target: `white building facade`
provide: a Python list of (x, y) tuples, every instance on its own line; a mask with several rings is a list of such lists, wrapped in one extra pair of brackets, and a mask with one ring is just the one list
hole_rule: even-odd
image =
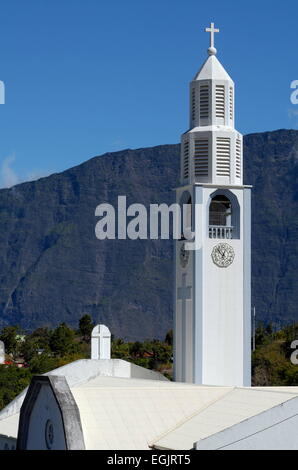
[(243, 137), (234, 127), (234, 103), (235, 89), (233, 81), (218, 60), (214, 46), (214, 25), (210, 24), (211, 42), (208, 52), (208, 58), (190, 85), (190, 130), (183, 134), (181, 144), (181, 185), (176, 191), (177, 203), (186, 206), (183, 235), (176, 243), (174, 338), (174, 375), (176, 381), (200, 384), (228, 386), (250, 386), (251, 380), (251, 265), (250, 261), (251, 239), (251, 205), (250, 198), (251, 186), (243, 186)]

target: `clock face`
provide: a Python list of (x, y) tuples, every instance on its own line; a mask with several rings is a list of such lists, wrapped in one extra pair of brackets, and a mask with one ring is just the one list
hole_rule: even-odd
[(189, 259), (190, 254), (188, 250), (185, 249), (185, 245), (184, 243), (181, 247), (180, 252), (180, 263), (183, 269), (184, 268), (187, 266)]
[(231, 265), (235, 257), (235, 253), (233, 247), (229, 245), (226, 243), (220, 243), (214, 247), (211, 255), (212, 257), (213, 262), (219, 267), (221, 267), (225, 268)]

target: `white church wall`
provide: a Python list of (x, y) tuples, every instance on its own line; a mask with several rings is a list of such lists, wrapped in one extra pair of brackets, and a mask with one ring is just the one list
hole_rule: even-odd
[[(191, 337), (193, 344), (192, 366), (194, 374), (193, 379), (194, 383), (203, 383), (207, 385), (250, 385), (250, 249), (247, 245), (250, 241), (250, 212), (244, 215), (244, 188), (229, 188), (230, 192), (236, 196), (240, 207), (239, 233), (240, 239), (209, 239), (209, 203), (210, 197), (216, 190), (216, 186), (196, 186), (194, 201), (196, 205), (196, 249), (193, 253), (195, 262), (188, 265), (188, 282), (193, 284), (193, 320)], [(233, 263), (226, 268), (221, 268), (214, 264), (211, 255), (213, 247), (223, 242), (234, 248), (235, 256)], [(176, 282), (181, 286), (181, 269), (178, 265), (176, 272)], [(249, 192), (246, 196), (247, 212), (249, 200)], [(248, 234), (243, 236), (248, 229)], [(180, 254), (176, 251), (176, 257)]]
[(156, 380), (168, 380), (161, 374), (141, 367), (120, 359), (100, 359), (96, 360), (88, 359), (83, 359), (81, 360), (75, 361), (60, 368), (56, 369), (44, 375), (65, 376), (68, 384), (71, 387), (77, 386), (97, 376), (108, 376), (128, 378), (132, 377), (149, 378), (154, 378)]
[(25, 397), (28, 387), (26, 387), (21, 393), (0, 412), (0, 424), (2, 420), (5, 420), (10, 417), (18, 414), (19, 412)]
[(53, 376), (34, 376), (31, 382), (20, 412), (17, 446), (17, 450), (84, 450), (85, 448), (79, 410), (67, 383), (65, 377)]
[[(193, 279), (192, 275), (193, 269), (193, 252), (189, 251), (189, 258), (187, 266), (183, 267), (180, 262), (180, 253), (183, 245), (185, 246), (186, 240), (176, 241), (175, 252), (175, 261), (176, 265), (175, 274), (175, 287), (174, 291), (175, 295), (174, 304), (176, 307), (174, 317), (174, 365), (175, 363), (174, 373), (175, 381), (193, 383), (193, 350), (194, 346), (193, 331)], [(189, 298), (183, 299), (178, 299), (176, 304), (176, 294), (181, 285), (184, 290), (190, 287)], [(193, 189), (184, 187), (177, 191), (177, 203), (180, 203), (181, 198), (187, 190), (193, 198)]]
[[(206, 186), (195, 185), (193, 200), (195, 204), (196, 244), (196, 251), (190, 251), (188, 264), (184, 268), (180, 262), (180, 250), (185, 241), (177, 241), (175, 254), (176, 262), (175, 290), (177, 297), (175, 316), (174, 352), (175, 356), (175, 380), (188, 382), (203, 383), (207, 385), (250, 385), (250, 245), (250, 231), (249, 192), (246, 197), (246, 206), (244, 206), (244, 195), (246, 190), (242, 188), (228, 188), (237, 199), (240, 207), (239, 228), (240, 239), (209, 239), (209, 206), (210, 196), (218, 189), (214, 185)], [(211, 255), (213, 247), (222, 242), (227, 243), (234, 248), (235, 256), (233, 263), (226, 268), (220, 268), (214, 264)], [(183, 314), (183, 301), (179, 300), (179, 289), (184, 285), (191, 288), (191, 297), (185, 301)], [(185, 190), (192, 191), (192, 187), (185, 187), (177, 189), (177, 203)], [(244, 208), (248, 212), (244, 215)], [(244, 227), (244, 218), (246, 222)]]
[[(223, 240), (209, 238), (207, 229), (205, 232), (203, 266), (203, 316), (202, 320), (203, 328), (202, 332), (204, 340), (202, 353), (204, 358), (203, 383), (207, 384), (228, 385), (243, 385), (243, 356), (244, 324), (243, 312), (244, 308), (243, 289), (243, 256), (243, 193), (243, 189), (230, 189), (232, 193), (236, 195), (240, 206), (240, 232), (241, 236), (240, 240), (235, 239)], [(233, 247), (235, 254), (234, 262), (226, 268), (221, 268), (214, 264), (211, 255), (213, 248), (222, 241)], [(206, 210), (206, 222), (208, 219), (208, 200), (215, 188), (203, 188), (203, 205)]]
[[(176, 366), (177, 372), (175, 378), (176, 381), (189, 382), (189, 383), (193, 381), (193, 331), (192, 333), (193, 325), (193, 302), (192, 297), (185, 300), (185, 306), (183, 311), (183, 301), (178, 302), (176, 313), (176, 344), (175, 348), (176, 354)], [(184, 283), (186, 287), (191, 286), (192, 290), (192, 270), (190, 267), (192, 263), (190, 259), (188, 269), (185, 270), (181, 269), (178, 272), (178, 280), (177, 284), (180, 285)], [(178, 256), (179, 258), (179, 252), (183, 243), (183, 242), (177, 244)]]
[(32, 409), (28, 429), (28, 437), (26, 449), (29, 450), (65, 450), (66, 447), (63, 424), (61, 413), (51, 387), (47, 384), (43, 384), (41, 387), (38, 395)]
[[(168, 379), (162, 374), (136, 365), (132, 363), (129, 363), (129, 371), (125, 371), (130, 375), (120, 376), (120, 372), (117, 376), (117, 377), (121, 377), (126, 378), (124, 377), (152, 380), (164, 381), (168, 381)], [(121, 362), (125, 362), (127, 361), (123, 361)]]
[(243, 361), (244, 365), (243, 386), (251, 386), (251, 339), (252, 335), (251, 316), (252, 307), (251, 306), (251, 188), (245, 188), (243, 192), (243, 244), (245, 256), (244, 255), (243, 274), (243, 305), (244, 303), (243, 320), (244, 324), (243, 329)]
[(197, 248), (194, 254), (193, 270), (194, 294), (194, 303), (193, 307), (194, 311), (194, 321), (193, 328), (194, 340), (193, 359), (194, 383), (200, 384), (204, 383), (204, 369), (205, 371), (203, 356), (204, 339), (203, 338), (203, 312), (204, 276), (203, 264), (204, 256), (204, 244), (205, 234), (208, 230), (208, 225), (204, 208), (204, 195), (202, 186), (197, 186), (194, 191), (195, 213), (196, 242)]

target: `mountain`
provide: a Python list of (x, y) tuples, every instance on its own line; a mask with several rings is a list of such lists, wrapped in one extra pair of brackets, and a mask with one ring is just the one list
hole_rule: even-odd
[[(18, 324), (28, 331), (44, 325), (54, 326), (63, 321), (77, 327), (79, 317), (86, 313), (91, 315), (95, 321), (107, 324), (115, 336), (133, 340), (165, 336), (166, 331), (172, 327), (173, 295), (173, 244), (171, 240), (98, 240), (95, 236), (95, 208), (105, 201), (117, 207), (117, 195), (127, 195), (127, 205), (135, 202), (144, 204), (148, 209), (150, 203), (174, 203), (174, 188), (178, 185), (180, 145), (164, 145), (158, 147), (109, 153), (92, 159), (67, 171), (0, 191), (0, 327), (10, 324)], [(297, 185), (298, 131), (289, 129), (245, 136), (245, 184), (253, 184), (252, 203), (252, 293), (258, 319), (283, 324), (298, 319), (298, 293), (297, 284), (298, 250), (296, 241), (298, 234), (297, 202), (298, 194)]]
[(298, 235), (298, 131), (292, 130), (279, 130), (279, 131), (247, 135), (244, 141), (245, 182), (253, 185), (252, 198), (252, 304), (256, 306), (257, 319), (274, 323), (278, 326), (298, 320), (298, 247), (297, 243)]

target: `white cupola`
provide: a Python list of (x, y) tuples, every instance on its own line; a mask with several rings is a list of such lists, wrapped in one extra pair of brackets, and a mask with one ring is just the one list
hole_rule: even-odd
[(217, 125), (223, 125), (229, 127), (234, 127), (234, 83), (214, 54), (210, 55), (190, 85), (190, 99), (191, 103), (190, 124), (190, 128)]
[(205, 30), (211, 33), (211, 42), (208, 51), (209, 56), (190, 84), (190, 130), (182, 136), (181, 184), (205, 183), (235, 185), (242, 184), (242, 135), (234, 129), (234, 82), (216, 57), (217, 51), (214, 46), (214, 33), (220, 31), (212, 25)]

